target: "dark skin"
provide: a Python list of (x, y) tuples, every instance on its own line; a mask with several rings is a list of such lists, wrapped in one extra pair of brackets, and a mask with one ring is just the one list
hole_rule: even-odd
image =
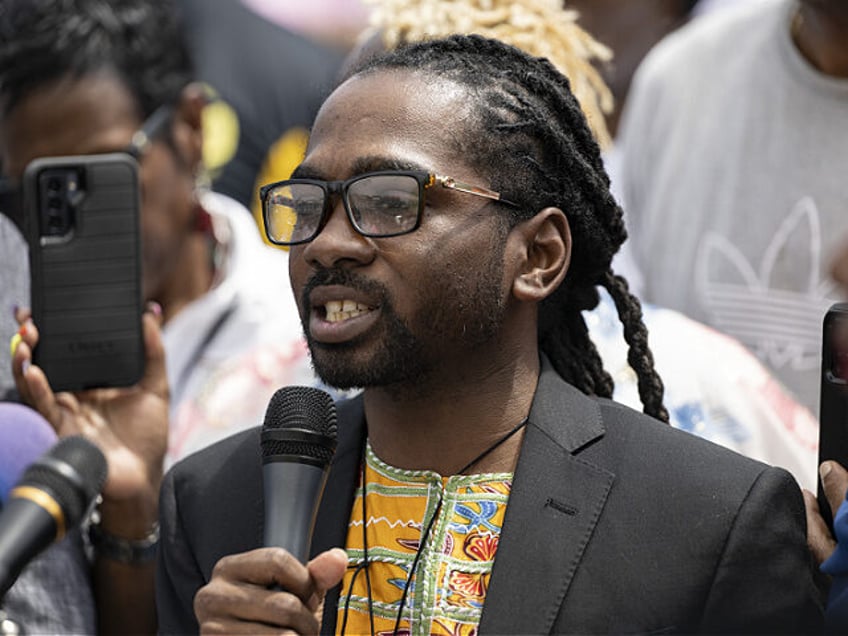
[[(316, 363), (355, 367), (375, 361), (385, 327), (384, 308), (355, 286), (320, 287), (303, 299), (302, 290), (314, 272), (333, 267), (347, 269), (383, 288), (394, 310), (420, 340), (421, 372), (413, 379), (391, 385), (366, 387), (364, 397), (369, 439), (380, 459), (400, 468), (433, 470), (449, 476), (527, 416), (540, 372), (536, 330), (537, 305), (561, 284), (569, 266), (571, 239), (567, 219), (561, 210), (548, 207), (506, 233), (495, 215), (504, 214), (485, 199), (437, 188), (427, 194), (427, 207), (420, 227), (412, 234), (384, 239), (364, 238), (354, 230), (338, 200), (326, 225), (314, 241), (291, 249), (290, 276), (301, 314), (319, 345), (312, 350)], [(350, 79), (333, 93), (318, 114), (302, 170), (326, 179), (344, 179), (363, 171), (363, 159), (372, 171), (378, 162), (414, 164), (486, 188), (491, 181), (452, 148), (451, 138), (475, 133), (467, 128), (473, 98), (465, 88), (410, 71), (380, 71), (372, 75)], [(320, 627), (319, 599), (344, 576), (345, 553), (335, 548), (304, 566), (279, 549), (266, 548), (221, 559), (210, 582), (195, 597), (195, 610), (203, 633), (267, 633), (283, 627), (302, 633), (316, 633)], [(468, 336), (474, 321), (445, 322), (436, 335), (420, 319), (437, 299), (450, 306), (454, 316), (468, 310), (459, 302), (462, 289), (473, 297), (478, 287), (475, 275), (480, 275), (481, 249), (490, 249), (497, 239), (500, 252), (496, 285), (498, 301), (480, 310), (499, 312), (497, 332), (482, 342)], [(477, 472), (513, 471), (522, 439), (516, 435), (475, 466)], [(368, 310), (340, 323), (326, 323), (323, 305), (327, 300), (358, 300)], [(342, 352), (321, 346), (340, 341), (350, 345)], [(277, 583), (290, 592), (268, 592), (270, 583)]]
[[(816, 495), (804, 489), (803, 493), (806, 511), (808, 544), (816, 563), (820, 565), (832, 554), (836, 547), (836, 543), (821, 515)], [(837, 462), (829, 461), (823, 463), (820, 469), (820, 473), (824, 492), (832, 513), (834, 517), (839, 507), (844, 500), (848, 491), (848, 471)]]
[[(53, 392), (42, 370), (31, 363), (31, 353), (38, 341), (38, 330), (24, 310), (19, 312), (22, 340), (13, 354), (13, 373), (20, 396), (44, 416), (60, 436), (82, 434), (97, 444), (107, 457), (109, 471), (100, 508), (102, 529), (115, 536), (133, 540), (145, 538), (158, 517), (158, 495), (168, 437), (168, 388), (159, 326), (209, 289), (212, 281), (208, 243), (192, 230), (194, 207), (194, 171), (200, 162), (202, 93), (198, 87), (188, 87), (177, 106), (171, 130), (175, 149), (162, 141), (154, 142), (141, 159), (143, 279), (144, 294), (153, 310), (145, 315), (146, 374), (138, 385), (125, 389), (92, 390), (80, 393)], [(143, 121), (134, 98), (118, 78), (106, 72), (48, 83), (25, 96), (0, 123), (0, 157), (9, 177), (20, 178), (28, 162), (37, 157), (111, 152), (123, 150)], [(139, 567), (99, 558), (95, 562), (94, 578), (99, 630), (104, 633), (124, 633), (130, 624), (139, 633), (156, 632), (153, 562)]]
[(848, 78), (848, 6), (840, 0), (802, 0), (792, 32), (794, 42), (806, 59), (816, 68), (824, 74), (840, 78)]
[(579, 14), (578, 24), (612, 50), (614, 56), (611, 62), (603, 64), (599, 68), (614, 97), (614, 111), (607, 116), (607, 125), (611, 134), (615, 135), (632, 77), (638, 65), (653, 45), (663, 37), (683, 24), (688, 18), (679, 0), (567, 0), (564, 8), (577, 10)]

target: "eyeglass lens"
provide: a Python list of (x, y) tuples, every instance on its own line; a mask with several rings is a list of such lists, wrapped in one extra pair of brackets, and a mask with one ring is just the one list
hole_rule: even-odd
[[(351, 221), (356, 229), (362, 234), (375, 237), (396, 235), (410, 231), (417, 226), (420, 203), (420, 187), (417, 179), (409, 175), (370, 175), (348, 183), (344, 193)], [(265, 209), (266, 227), (270, 240), (279, 243), (295, 243), (310, 240), (319, 232), (327, 204), (328, 188), (318, 183), (282, 183), (267, 194)]]

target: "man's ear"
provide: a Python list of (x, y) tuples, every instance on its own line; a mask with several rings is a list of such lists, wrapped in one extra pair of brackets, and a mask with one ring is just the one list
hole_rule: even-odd
[(523, 260), (513, 282), (513, 294), (518, 300), (528, 302), (540, 302), (554, 292), (562, 283), (569, 267), (572, 247), (570, 228), (566, 215), (558, 208), (550, 207), (544, 209), (512, 230), (517, 240), (522, 241), (523, 248), (520, 256)]
[(202, 127), (203, 111), (209, 100), (206, 90), (201, 83), (195, 82), (187, 85), (182, 91), (176, 107), (172, 134), (179, 153), (196, 174), (201, 164), (203, 147), (203, 132)]

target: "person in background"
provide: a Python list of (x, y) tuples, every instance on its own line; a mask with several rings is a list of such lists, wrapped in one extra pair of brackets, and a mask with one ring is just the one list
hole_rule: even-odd
[(632, 0), (625, 2), (618, 0), (563, 0), (563, 6), (578, 13), (578, 24), (609, 48), (612, 54), (610, 58), (595, 60), (595, 64), (612, 93), (613, 103), (606, 117), (606, 123), (613, 141), (618, 133), (618, 124), (636, 68), (650, 49), (662, 38), (688, 21), (695, 6), (699, 4), (699, 0)]
[[(140, 631), (156, 629), (152, 612), (132, 613), (137, 608), (152, 608), (152, 574), (157, 534), (158, 491), (162, 473), (173, 461), (226, 435), (261, 422), (268, 399), (281, 384), (316, 384), (290, 288), (278, 274), (287, 270), (287, 252), (264, 245), (248, 212), (234, 199), (202, 188), (205, 92), (196, 79), (176, 6), (171, 1), (143, 2), (132, 0), (8, 0), (0, 4), (0, 160), (7, 183), (18, 183), (27, 164), (36, 157), (130, 151), (139, 156), (142, 198), (141, 231), (144, 295), (162, 323), (161, 346), (148, 364), (167, 366), (167, 384), (156, 383), (150, 409), (168, 408), (163, 428), (158, 417), (136, 421), (92, 419), (79, 423), (75, 414), (117, 409), (136, 389), (97, 391), (76, 395), (31, 390), (23, 378), (42, 375), (37, 367), (22, 368), (39, 329), (19, 310), (21, 342), (14, 352), (13, 365), (21, 399), (38, 409), (62, 436), (81, 432), (100, 445), (109, 459), (109, 474), (99, 511), (99, 524), (93, 524), (95, 590), (100, 629), (108, 631), (132, 625)], [(139, 129), (148, 131), (147, 143), (131, 148)], [(119, 582), (129, 583), (124, 594)]]
[[(281, 548), (260, 548), (263, 501), (258, 428), (233, 436), (174, 465), (162, 485), (162, 537), (157, 574), (157, 605), (162, 633), (247, 632), (288, 628), (299, 633), (424, 633), (817, 632), (821, 611), (807, 552), (801, 492), (787, 471), (767, 466), (669, 426), (637, 302), (609, 264), (626, 236), (620, 208), (609, 192), (600, 153), (566, 79), (548, 62), (493, 39), (471, 35), (414, 43), (356, 67), (319, 110), (304, 161), (290, 179), (263, 187), (267, 236), (290, 249), (290, 278), (317, 372), (330, 386), (364, 386), (362, 395), (339, 404), (338, 445), (318, 514), (310, 561), (305, 565)], [(582, 313), (596, 306), (601, 286), (616, 300), (638, 378), (645, 415), (611, 401), (612, 383), (590, 338)]]
[(827, 269), (848, 230), (848, 195), (842, 174), (848, 140), (848, 4), (840, 0), (775, 0), (749, 3), (705, 15), (670, 34), (648, 54), (635, 75), (622, 118), (619, 137), (623, 160), (622, 183), (633, 254), (645, 281), (644, 299), (682, 312), (744, 343), (812, 413), (817, 411), (821, 321), (838, 290)]
[[(381, 51), (400, 45), (459, 32), (476, 33), (504, 41), (537, 56), (546, 56), (568, 78), (596, 139), (606, 149), (603, 155), (606, 168), (613, 139), (606, 122), (614, 123), (620, 100), (626, 95), (628, 73), (649, 47), (649, 40), (686, 21), (692, 2), (634, 2), (613, 19), (618, 2), (561, 2), (554, 0), (518, 6), (505, 0), (423, 0), (370, 0), (370, 27), (360, 36), (360, 45), (346, 61), (347, 67)], [(805, 488), (815, 488), (818, 427), (814, 415), (797, 401), (751, 353), (734, 340), (675, 311), (647, 304), (643, 310), (657, 369), (665, 384), (665, 404), (673, 425), (762, 461), (788, 469)], [(601, 289), (601, 304), (584, 315), (588, 328), (615, 385), (614, 399), (639, 409), (639, 392), (613, 299)], [(628, 31), (635, 42), (625, 45), (625, 59), (619, 61), (617, 49), (609, 50), (580, 25), (604, 25), (608, 20), (633, 21), (638, 17), (647, 28)], [(613, 89), (608, 89), (600, 73), (615, 67)], [(620, 33), (614, 44), (626, 39), (622, 29), (608, 28), (605, 33)], [(612, 264), (616, 273), (621, 265), (619, 250)], [(630, 269), (622, 272), (630, 283)]]
[(204, 164), (209, 173), (212, 189), (233, 198), (252, 211), (258, 227), (262, 227), (257, 194), (259, 185), (287, 177), (302, 158), (310, 125), (318, 108), (335, 83), (344, 52), (281, 26), (258, 14), (239, 0), (178, 0), (176, 4), (181, 12), (188, 46), (196, 65), (196, 77), (207, 85), (213, 96), (205, 111)]

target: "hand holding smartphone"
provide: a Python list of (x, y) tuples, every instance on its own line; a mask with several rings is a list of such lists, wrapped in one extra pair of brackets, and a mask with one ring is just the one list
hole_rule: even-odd
[(137, 162), (125, 152), (98, 155), (38, 158), (28, 165), (23, 178), (24, 202), (30, 257), (31, 296), (33, 318), (41, 336), (33, 354), (33, 361), (43, 369), (54, 391), (135, 385), (143, 374), (145, 357), (141, 318), (143, 308), (139, 222), (140, 200)]
[[(835, 460), (848, 469), (848, 303), (835, 303), (828, 311), (823, 320), (822, 337), (822, 348), (820, 410), (819, 464), (826, 460)], [(821, 480), (819, 480), (818, 499), (820, 511), (832, 533), (833, 527), (833, 513), (823, 491)]]

